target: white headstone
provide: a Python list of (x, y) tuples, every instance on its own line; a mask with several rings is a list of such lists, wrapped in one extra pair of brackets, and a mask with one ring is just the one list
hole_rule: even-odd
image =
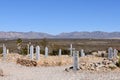
[(70, 44), (70, 56), (72, 56), (72, 44)]
[(45, 57), (48, 57), (48, 47), (45, 47)]
[(38, 46), (36, 46), (36, 60), (39, 60), (40, 58), (40, 47)]
[(112, 59), (113, 57), (113, 50), (111, 46), (108, 50), (108, 59)]
[(7, 59), (6, 58), (7, 50), (6, 51), (6, 47), (3, 43), (3, 60)]
[(115, 57), (113, 58), (117, 58), (118, 51), (115, 49), (114, 49), (113, 53), (114, 52), (113, 56)]
[(34, 48), (32, 44), (30, 47), (30, 59), (33, 59), (34, 52)]
[(79, 68), (79, 51), (73, 51), (73, 70), (78, 70)]
[(60, 48), (59, 51), (59, 56), (61, 56), (62, 52)]
[(81, 49), (81, 57), (84, 57), (85, 55), (84, 51), (85, 50)]
[(71, 43), (70, 45), (70, 49), (69, 47), (70, 52), (70, 56), (73, 56), (73, 50), (74, 52), (75, 48), (74, 49)]
[(7, 49), (7, 54), (9, 54), (9, 49)]

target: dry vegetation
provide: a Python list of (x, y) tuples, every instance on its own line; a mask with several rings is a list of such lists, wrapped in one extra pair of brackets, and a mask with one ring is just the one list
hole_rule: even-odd
[[(86, 54), (90, 53), (94, 51), (103, 50), (107, 50), (109, 46), (110, 47), (117, 48), (119, 51), (120, 47), (120, 44), (119, 46), (120, 40), (118, 39), (119, 40), (111, 39), (113, 40), (109, 39), (100, 39), (102, 40), (98, 39), (33, 39), (35, 40), (22, 39), (22, 44), (21, 42), (22, 48), (27, 47), (27, 45), (29, 42), (33, 45), (35, 46), (38, 45), (41, 47), (42, 51), (44, 50), (43, 47), (48, 46), (49, 48), (49, 54), (53, 53), (52, 52), (52, 50), (56, 50), (60, 48), (65, 50), (69, 50), (67, 49), (69, 48), (71, 43), (73, 44), (73, 47), (80, 51), (80, 49), (84, 49), (84, 50)], [(67, 55), (65, 55), (65, 54), (60, 57), (56, 56), (50, 56), (50, 54), (48, 58), (43, 57), (45, 56), (43, 55), (42, 55), (44, 52), (40, 55), (40, 61), (37, 61), (37, 65), (44, 66), (56, 66), (67, 65), (72, 64), (72, 59), (69, 55), (69, 51)], [(6, 44), (7, 48), (9, 49), (11, 53), (14, 53), (12, 54), (8, 54), (7, 57), (6, 61), (12, 62), (16, 62), (18, 58), (20, 59), (24, 59), (29, 60), (29, 55), (22, 55), (16, 54), (17, 50), (17, 40), (0, 40), (1, 49), (3, 43)], [(83, 62), (85, 60), (90, 61), (88, 58), (84, 57), (84, 59), (80, 58)], [(100, 59), (96, 60), (96, 57), (95, 60), (94, 60), (94, 56), (93, 58), (89, 58), (90, 59), (92, 59), (92, 61), (97, 61), (101, 59), (99, 58)], [(1, 57), (3, 56), (1, 55), (0, 55)], [(57, 52), (56, 54), (58, 54)]]
[[(71, 42), (73, 45), (73, 47), (80, 51), (80, 49), (84, 49), (86, 53), (89, 53), (93, 51), (103, 50), (107, 50), (109, 46), (110, 47), (116, 48), (120, 50), (120, 44), (119, 46), (120, 40), (118, 39), (46, 39), (47, 43), (46, 44), (40, 43), (45, 39), (31, 39), (33, 40), (27, 39), (22, 39), (22, 44), (21, 42), (22, 48), (27, 47), (27, 45), (30, 41), (31, 43), (31, 44), (35, 46), (38, 45), (40, 46), (43, 51), (44, 49), (43, 50), (44, 45), (47, 45), (49, 48), (50, 53), (52, 50), (56, 50), (60, 48), (63, 49), (68, 50), (68, 47), (69, 49)], [(13, 53), (17, 52), (17, 40), (0, 40), (0, 46), (1, 44), (1, 47), (4, 42), (9, 50), (10, 48), (10, 52), (15, 52)]]
[[(57, 66), (68, 65), (72, 64), (72, 57), (70, 57), (67, 55), (63, 55), (59, 57), (60, 56), (48, 56), (46, 59), (44, 55), (42, 55), (41, 54), (40, 59), (41, 60), (37, 61), (34, 59), (35, 60), (30, 60), (29, 55), (20, 55), (16, 53), (10, 53), (12, 54), (7, 54), (6, 60), (4, 61), (9, 62), (15, 62), (22, 65), (27, 66)], [(2, 56), (1, 54), (0, 61), (3, 61)]]
[[(100, 57), (88, 55), (84, 57), (79, 57), (79, 61), (80, 69), (77, 73), (74, 74), (72, 71), (68, 73), (69, 72), (65, 72), (65, 69), (72, 66), (73, 64), (73, 58), (67, 55), (57, 56), (54, 55), (54, 56), (49, 55), (46, 59), (43, 54), (40, 54), (40, 60), (38, 61), (35, 60), (35, 56), (34, 55), (34, 60), (30, 60), (29, 57), (29, 55), (21, 55), (17, 53), (17, 40), (0, 40), (1, 49), (2, 51), (2, 44), (4, 43), (10, 51), (9, 55), (8, 53), (5, 62), (1, 62), (3, 61), (2, 53), (1, 55), (0, 53), (0, 66), (1, 64), (0, 73), (0, 80), (40, 80), (38, 79), (45, 80), (79, 80), (77, 79), (84, 80), (97, 80), (95, 79), (102, 80), (120, 80), (119, 74), (120, 72), (120, 70), (115, 64), (104, 57)], [(87, 39), (47, 39), (48, 43), (46, 45), (49, 47), (50, 51), (49, 53), (52, 53), (52, 50), (56, 50), (60, 48), (66, 50), (69, 48), (71, 43), (73, 44), (73, 47), (80, 51), (80, 49), (84, 49), (85, 51), (85, 53), (89, 53), (100, 50), (107, 50), (109, 46), (117, 49), (120, 50), (120, 44), (119, 46), (120, 40), (109, 40)], [(39, 45), (40, 45), (41, 49), (44, 50), (43, 47), (44, 47), (42, 43), (41, 45), (42, 40), (22, 40), (22, 44), (21, 42), (22, 48), (27, 47), (27, 45), (30, 41), (34, 46)], [(24, 67), (26, 66), (38, 66), (36, 67)], [(104, 65), (101, 67), (99, 66)], [(97, 66), (97, 67), (95, 66), (96, 64)], [(25, 66), (20, 66), (23, 65)], [(17, 62), (17, 66), (16, 64)], [(21, 65), (18, 65), (19, 64)], [(99, 67), (101, 68), (98, 68)], [(1, 51), (0, 52), (1, 53)]]

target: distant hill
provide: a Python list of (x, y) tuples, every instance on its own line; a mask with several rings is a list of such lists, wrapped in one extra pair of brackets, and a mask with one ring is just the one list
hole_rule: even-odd
[(4, 39), (2, 38), (7, 39), (5, 38), (10, 39), (15, 39), (19, 38), (30, 39), (34, 39), (39, 38), (37, 39), (41, 38), (45, 38), (44, 37), (48, 38), (52, 38), (53, 36), (49, 34), (45, 33), (38, 32), (34, 32), (30, 31), (32, 32), (0, 32), (0, 38)]
[(93, 31), (95, 32), (74, 32), (66, 33), (62, 33), (56, 36), (56, 37), (63, 38), (87, 38), (100, 39), (116, 39), (120, 38), (120, 32), (110, 32), (112, 33), (98, 31)]
[(53, 35), (45, 33), (37, 32), (31, 32), (33, 31), (29, 32), (2, 32), (1, 30), (0, 35), (0, 39), (15, 39), (20, 38), (29, 39), (33, 39), (48, 38), (80, 38), (81, 39), (86, 38), (101, 39), (120, 39), (120, 32), (111, 32), (111, 33), (99, 31), (89, 32), (77, 32), (63, 33), (57, 35)]

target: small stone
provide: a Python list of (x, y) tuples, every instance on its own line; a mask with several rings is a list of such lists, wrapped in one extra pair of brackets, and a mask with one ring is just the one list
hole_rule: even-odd
[(69, 68), (69, 69), (73, 69), (73, 66), (72, 66), (70, 67)]
[(96, 67), (96, 71), (99, 71), (100, 70), (99, 67)]
[(91, 67), (91, 70), (95, 70), (95, 68), (93, 67)]
[(65, 68), (65, 71), (68, 72), (69, 72), (68, 68)]
[(118, 67), (114, 64), (109, 64), (109, 68), (112, 69), (116, 69)]
[(85, 66), (80, 66), (80, 69), (84, 70), (85, 68)]
[(87, 65), (85, 63), (81, 63), (82, 67), (83, 66)]

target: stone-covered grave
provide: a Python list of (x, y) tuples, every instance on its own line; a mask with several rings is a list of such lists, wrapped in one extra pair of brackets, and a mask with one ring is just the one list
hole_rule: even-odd
[[(68, 71), (75, 70), (83, 70), (98, 71), (106, 71), (111, 70), (118, 69), (117, 65), (116, 64), (118, 63), (119, 59), (118, 55), (117, 57), (118, 52), (115, 48), (114, 51), (111, 47), (108, 49), (108, 53), (105, 54), (108, 54), (108, 57), (106, 57), (102, 56), (104, 57), (97, 56), (99, 55), (100, 51), (99, 50), (97, 54), (99, 54), (97, 55), (89, 55), (83, 57), (83, 56), (78, 58), (77, 56), (75, 60), (75, 58), (73, 55), (73, 66), (69, 67), (70, 68), (65, 68), (65, 71), (70, 72)], [(77, 50), (76, 52), (73, 52), (73, 54), (79, 54)], [(76, 69), (73, 68), (76, 66)], [(80, 67), (77, 66), (78, 64), (79, 66)], [(79, 63), (78, 61), (79, 58)]]
[(18, 58), (16, 62), (18, 64), (20, 64), (24, 66), (37, 66), (37, 62), (35, 60), (23, 59)]

